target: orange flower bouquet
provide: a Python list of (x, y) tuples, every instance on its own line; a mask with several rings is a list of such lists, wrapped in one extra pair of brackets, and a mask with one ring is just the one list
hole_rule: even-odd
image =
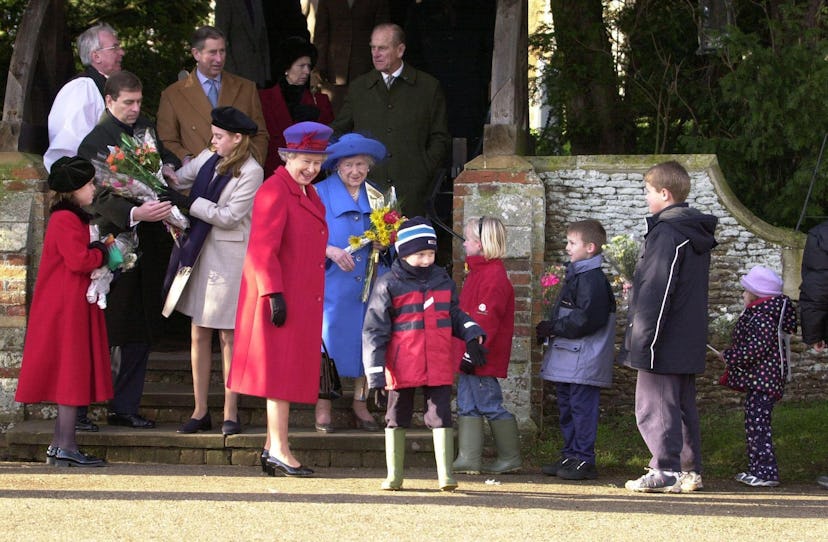
[[(168, 186), (161, 173), (162, 164), (152, 129), (148, 129), (144, 132), (131, 137), (125, 133), (121, 133), (121, 146), (109, 146), (109, 154), (102, 160), (91, 160), (96, 169), (96, 181), (99, 186), (107, 187), (120, 196), (144, 202), (158, 199), (158, 194)], [(181, 232), (189, 228), (189, 221), (180, 210), (174, 206), (171, 215), (165, 222), (173, 237), (177, 240)]]

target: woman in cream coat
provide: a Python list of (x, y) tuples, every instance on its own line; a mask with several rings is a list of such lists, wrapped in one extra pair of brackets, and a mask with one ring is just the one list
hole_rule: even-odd
[[(195, 406), (192, 417), (178, 429), (181, 434), (213, 429), (207, 403), (211, 366), (213, 329), (219, 330), (224, 376), (226, 382), (232, 356), (235, 317), (243, 264), (248, 243), (253, 199), (263, 180), (263, 170), (254, 156), (255, 150), (250, 141), (257, 128), (254, 122), (233, 107), (220, 107), (212, 111), (212, 133), (211, 148), (205, 150), (176, 172), (174, 184), (178, 189), (191, 189), (189, 197), (171, 190), (166, 195), (174, 204), (190, 208), (191, 226), (180, 248), (174, 251), (168, 274), (167, 284), (180, 266), (192, 266), (192, 272), (174, 308), (191, 318), (191, 353)], [(225, 387), (223, 435), (235, 434), (241, 431), (237, 408), (238, 394)]]

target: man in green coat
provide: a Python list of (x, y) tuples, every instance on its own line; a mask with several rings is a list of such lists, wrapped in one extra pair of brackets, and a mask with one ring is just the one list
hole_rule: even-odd
[(408, 216), (424, 215), (426, 203), (436, 172), (446, 165), (451, 139), (448, 129), (445, 97), (438, 81), (430, 75), (404, 63), (405, 35), (398, 25), (388, 23), (379, 25), (373, 30), (370, 45), (374, 69), (352, 81), (343, 106), (331, 126), (337, 135), (354, 132), (380, 140), (388, 150), (385, 160), (375, 166), (369, 177), (385, 190), (394, 185), (404, 213)]

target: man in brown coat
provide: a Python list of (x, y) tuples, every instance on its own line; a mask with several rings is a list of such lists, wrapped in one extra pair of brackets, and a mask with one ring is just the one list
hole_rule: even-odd
[(211, 110), (218, 106), (232, 106), (249, 116), (260, 128), (252, 140), (257, 160), (263, 164), (266, 157), (268, 136), (255, 83), (224, 70), (226, 51), (224, 35), (215, 27), (205, 26), (196, 30), (191, 40), (192, 54), (196, 61), (196, 68), (184, 79), (172, 84), (162, 92), (157, 115), (157, 132), (165, 147), (174, 153), (185, 162), (209, 146), (211, 138)]
[(372, 69), (371, 53), (368, 46), (372, 31), (376, 25), (389, 21), (388, 0), (319, 0), (315, 20), (314, 43), (318, 51), (316, 71), (321, 79), (322, 91), (330, 97), (335, 114), (341, 107), (350, 81)]

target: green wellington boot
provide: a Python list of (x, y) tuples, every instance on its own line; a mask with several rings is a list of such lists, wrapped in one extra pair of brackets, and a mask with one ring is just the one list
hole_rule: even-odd
[(381, 489), (384, 490), (396, 491), (402, 488), (403, 480), (406, 428), (385, 428), (385, 445), (387, 469), (387, 478), (381, 483)]
[(439, 487), (441, 491), (452, 491), (457, 488), (457, 483), (452, 474), (452, 462), (454, 455), (454, 433), (453, 428), (437, 428), (432, 430), (433, 435), (434, 451), (438, 474)]
[(522, 464), (520, 452), (520, 443), (518, 427), (515, 418), (509, 419), (491, 420), (489, 421), (497, 452), (497, 457), (493, 464), (483, 466), (483, 472), (488, 473), (501, 474), (519, 470)]
[(453, 472), (465, 474), (480, 474), (481, 470), (481, 462), (483, 443), (483, 418), (476, 416), (462, 416), (458, 418), (458, 456), (453, 464)]

